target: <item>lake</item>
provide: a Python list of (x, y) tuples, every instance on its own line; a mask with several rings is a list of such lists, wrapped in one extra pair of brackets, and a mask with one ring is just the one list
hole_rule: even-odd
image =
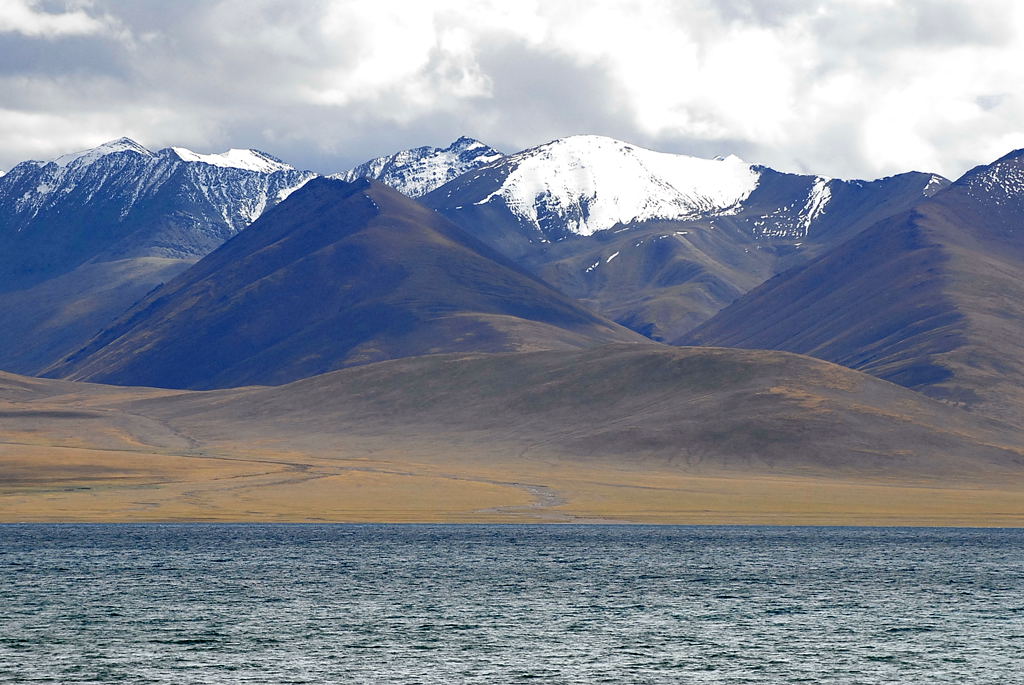
[(1020, 683), (1024, 667), (1024, 529), (1003, 529), (494, 525), (84, 525), (0, 525), (0, 682), (103, 683), (944, 683)]

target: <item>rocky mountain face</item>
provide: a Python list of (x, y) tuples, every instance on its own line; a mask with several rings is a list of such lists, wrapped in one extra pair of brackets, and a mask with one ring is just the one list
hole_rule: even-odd
[(262, 152), (233, 150), (223, 155), (198, 155), (182, 148), (168, 148), (155, 153), (124, 137), (87, 151), (63, 156), (50, 162), (23, 162), (0, 179), (0, 271), (5, 277), (3, 290), (68, 271), (90, 260), (132, 257), (198, 258), (218, 246), (314, 175), (309, 172), (298, 171)]
[(682, 340), (687, 344), (779, 349), (804, 353), (859, 369), (934, 397), (1024, 426), (1024, 203), (1024, 152), (1016, 151), (991, 164), (975, 168), (946, 189), (908, 211), (880, 223), (807, 264), (785, 272), (745, 295)]
[(49, 162), (25, 161), (0, 178), (0, 323), (0, 368), (31, 374), (80, 346), (106, 324), (143, 295), (219, 245), (315, 175), (310, 172), (299, 171), (265, 153), (252, 150), (232, 150), (221, 155), (200, 155), (180, 147), (153, 152), (125, 137), (86, 151), (65, 155)]
[(318, 179), (311, 181), (234, 238), (143, 300), (79, 351), (47, 371), (51, 376), (118, 384), (201, 389), (256, 384), (279, 384), (349, 366), (390, 359), (446, 352), (495, 352), (589, 347), (610, 342), (647, 342), (636, 333), (596, 316), (495, 253), (434, 212), (378, 182)]
[(503, 154), (479, 141), (468, 137), (461, 137), (445, 148), (425, 146), (402, 151), (370, 160), (343, 173), (335, 174), (330, 177), (349, 182), (364, 178), (379, 181), (410, 197), (419, 197), (458, 177), (501, 159)]
[(912, 172), (874, 181), (853, 181), (782, 173), (729, 156), (712, 160), (655, 152), (600, 136), (573, 136), (505, 157), (428, 193), (422, 201), (567, 294), (580, 299), (599, 312), (654, 339), (673, 342), (744, 293), (785, 268), (807, 260), (887, 216), (905, 210), (949, 184), (938, 175)]

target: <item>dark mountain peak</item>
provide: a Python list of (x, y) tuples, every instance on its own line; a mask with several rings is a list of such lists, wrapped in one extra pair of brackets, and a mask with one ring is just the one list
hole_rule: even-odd
[(946, 233), (954, 240), (963, 239), (971, 242), (980, 241), (991, 242), (1001, 256), (1014, 253), (1018, 258), (1024, 258), (1024, 242), (1021, 228), (1024, 223), (1024, 150), (1016, 150), (987, 165), (980, 165), (970, 170), (947, 188), (922, 206), (923, 210), (944, 218), (941, 223), (948, 226), (958, 225), (958, 230)]
[(300, 188), (295, 191), (285, 200), (288, 206), (293, 206), (299, 202), (308, 200), (312, 198), (323, 199), (331, 198), (339, 200), (349, 197), (358, 192), (368, 190), (371, 186), (371, 182), (366, 179), (357, 179), (353, 181), (345, 181), (340, 179), (321, 176), (317, 176), (311, 179)]
[(253, 384), (276, 384), (345, 367), (395, 358), (447, 352), (489, 352), (586, 347), (611, 341), (635, 342), (642, 338), (597, 316), (490, 251), (441, 216), (380, 182), (364, 179), (351, 182), (316, 177), (246, 229), (173, 280), (151, 294), (77, 353), (50, 369), (49, 374), (127, 384), (206, 388)]
[(1010, 152), (990, 163), (978, 165), (969, 170), (952, 184), (952, 188), (968, 188), (981, 186), (989, 190), (1002, 186), (1004, 191), (1011, 190), (1016, 192), (1024, 191), (1024, 187), (1021, 183), (1024, 170), (1024, 149), (1019, 149)]
[(461, 151), (481, 149), (485, 149), (491, 152), (498, 152), (478, 139), (466, 136), (461, 136), (444, 149), (451, 151)]
[(1019, 163), (1024, 160), (1024, 148), (1020, 148), (1012, 151), (999, 158), (992, 164), (997, 164), (1009, 161), (1014, 161), (1015, 159)]

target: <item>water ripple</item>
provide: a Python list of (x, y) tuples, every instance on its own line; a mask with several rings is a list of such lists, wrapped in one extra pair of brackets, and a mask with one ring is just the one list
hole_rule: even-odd
[(170, 525), (0, 525), (0, 681), (79, 683), (680, 683), (1012, 683), (1024, 672), (1024, 530), (577, 526)]

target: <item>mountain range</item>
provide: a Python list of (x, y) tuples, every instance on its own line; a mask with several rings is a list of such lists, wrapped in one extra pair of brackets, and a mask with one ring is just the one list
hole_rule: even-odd
[(870, 182), (785, 174), (729, 156), (712, 160), (655, 152), (612, 139), (595, 136), (573, 136), (510, 155), (455, 180), (425, 195), (422, 201), (567, 294), (581, 300), (600, 313), (655, 340), (673, 343), (740, 295), (788, 266), (804, 261), (888, 215), (907, 209), (949, 183), (934, 174), (910, 173)]
[[(674, 342), (742, 294), (789, 265), (809, 259), (825, 247), (886, 215), (905, 209), (945, 184), (937, 175), (912, 173), (868, 183), (785, 174), (730, 158), (711, 160), (653, 152), (607, 138), (577, 135), (509, 156), (466, 136), (443, 148), (420, 147), (372, 160), (334, 177), (349, 180), (365, 177), (386, 182), (446, 216), (478, 240), (599, 315), (658, 341)], [(169, 281), (313, 177), (259, 150), (236, 150), (205, 156), (177, 146), (154, 153), (131, 140), (122, 139), (48, 162), (25, 162), (0, 179), (0, 273), (5, 277), (0, 299), (0, 369), (37, 374), (73, 353), (153, 289)]]
[[(13, 398), (9, 430), (26, 434), (60, 425), (38, 417), (85, 411), (110, 436), (137, 424), (204, 444), (288, 444), (320, 450), (330, 441), (355, 440), (379, 451), (400, 443), (417, 455), (500, 453), (525, 469), (531, 453), (552, 464), (637, 463), (698, 473), (895, 479), (906, 485), (917, 477), (1011, 481), (1020, 474), (1024, 418), (1024, 152), (1013, 152), (954, 181), (916, 170), (870, 182), (785, 173), (730, 156), (708, 159), (656, 152), (600, 136), (572, 136), (508, 155), (466, 136), (445, 147), (422, 147), (387, 155), (327, 177), (295, 169), (268, 153), (243, 149), (210, 156), (175, 146), (155, 152), (125, 138), (47, 162), (22, 162), (0, 178), (0, 369), (63, 380), (7, 379), (13, 388), (70, 387), (61, 406), (24, 415)], [(80, 381), (170, 390), (95, 391)]]

